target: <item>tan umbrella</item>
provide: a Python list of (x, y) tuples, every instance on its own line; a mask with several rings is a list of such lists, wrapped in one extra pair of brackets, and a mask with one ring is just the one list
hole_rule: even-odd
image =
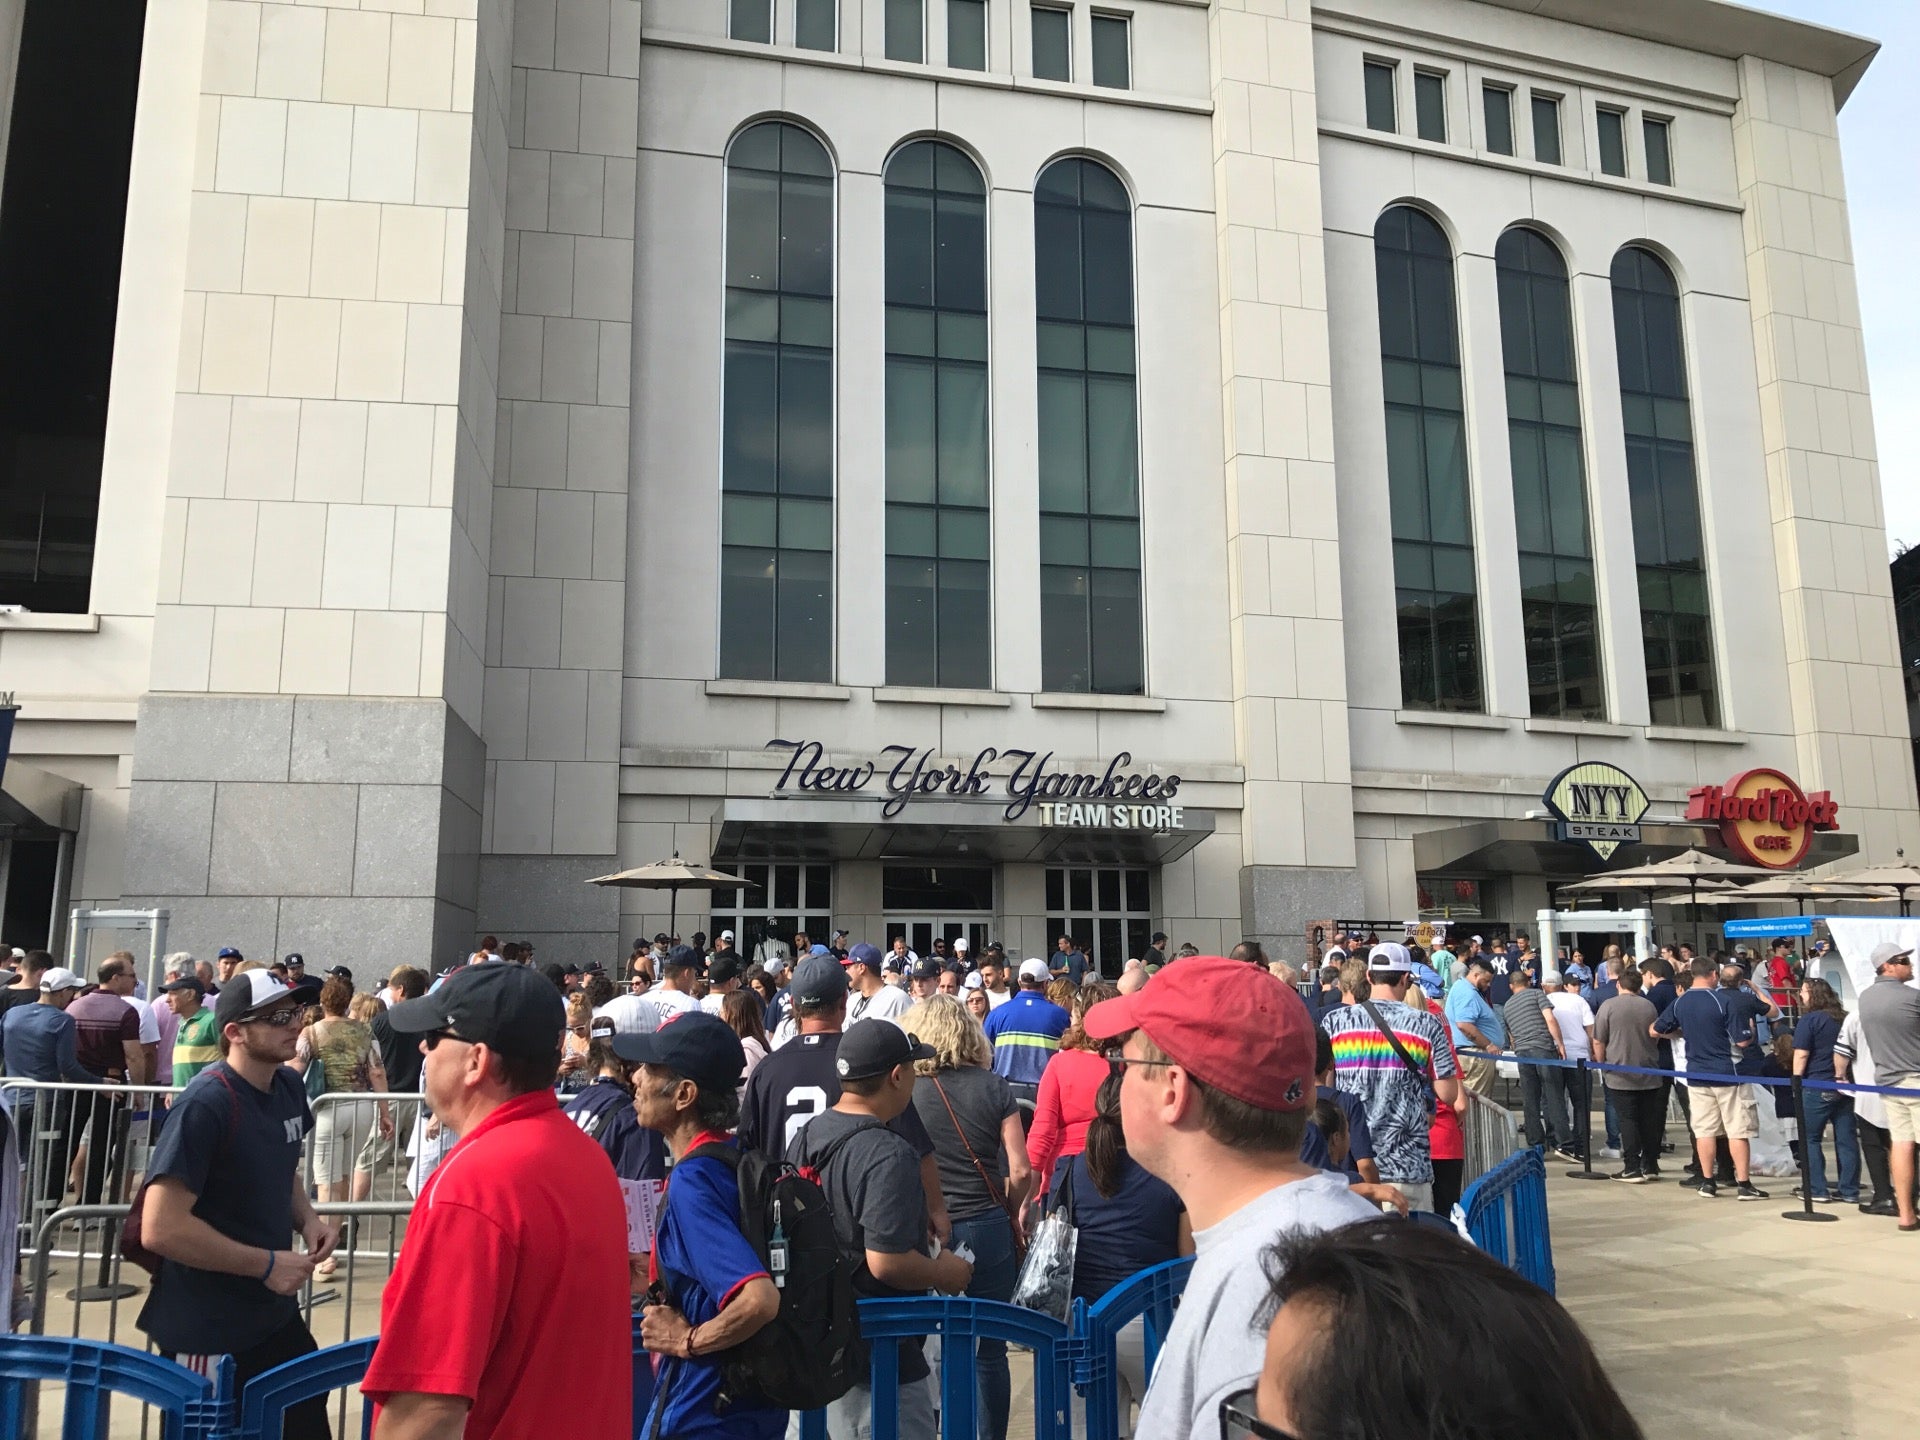
[(744, 877), (682, 861), (676, 853), (670, 861), (654, 862), (617, 873), (590, 879), (586, 883), (624, 888), (667, 889), (670, 895), (670, 935), (677, 927), (677, 894), (680, 889), (723, 890), (754, 886)]
[(1875, 865), (1826, 877), (1832, 883), (1862, 886), (1878, 886), (1891, 887), (1898, 892), (1902, 916), (1909, 914), (1909, 890), (1920, 887), (1920, 868), (1904, 861), (1904, 850), (1896, 852), (1901, 857), (1900, 863)]
[(1797, 901), (1803, 914), (1806, 900), (1891, 901), (1896, 897), (1885, 888), (1805, 879), (1795, 876), (1781, 876), (1776, 879), (1742, 887), (1728, 887), (1715, 893), (1702, 895), (1697, 903), (1708, 905), (1728, 905), (1752, 902)]

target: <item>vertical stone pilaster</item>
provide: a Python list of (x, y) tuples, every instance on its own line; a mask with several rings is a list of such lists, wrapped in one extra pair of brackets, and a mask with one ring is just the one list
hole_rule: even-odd
[(1843, 826), (1860, 834), (1865, 861), (1891, 861), (1897, 848), (1920, 855), (1920, 829), (1893, 610), (1871, 409), (1831, 81), (1811, 73), (1748, 57), (1739, 62), (1740, 102), (1733, 122), (1741, 194), (1777, 578), (1781, 591), (1799, 778), (1804, 787), (1830, 789), (1842, 806)]
[(1351, 798), (1334, 469), (1333, 431), (1310, 4), (1305, 0), (1221, 0), (1209, 15), (1228, 528), (1229, 600), (1237, 748), (1246, 773), (1241, 889), (1244, 915), (1257, 935), (1292, 937), (1307, 918), (1360, 904)]

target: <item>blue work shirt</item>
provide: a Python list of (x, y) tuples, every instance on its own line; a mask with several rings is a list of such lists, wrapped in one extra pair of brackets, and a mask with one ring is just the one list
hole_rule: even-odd
[(17, 1079), (45, 1082), (99, 1083), (105, 1078), (81, 1065), (77, 1058), (77, 1022), (63, 1010), (51, 1004), (32, 1003), (15, 1007), (5, 1015), (4, 1036), (0, 1042), (7, 1076)]
[(1037, 1086), (1048, 1062), (1059, 1049), (1059, 1040), (1071, 1021), (1067, 1011), (1047, 1000), (1040, 991), (1023, 989), (1004, 1004), (992, 1009), (984, 1025), (985, 1034), (993, 1044), (993, 1070), (1011, 1083)]

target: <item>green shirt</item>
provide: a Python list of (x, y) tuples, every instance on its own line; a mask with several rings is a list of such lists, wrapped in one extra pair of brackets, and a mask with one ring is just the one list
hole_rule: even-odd
[(176, 1037), (173, 1052), (172, 1084), (183, 1087), (202, 1071), (222, 1057), (219, 1041), (219, 1031), (212, 1008), (203, 1005), (194, 1015), (181, 1021)]

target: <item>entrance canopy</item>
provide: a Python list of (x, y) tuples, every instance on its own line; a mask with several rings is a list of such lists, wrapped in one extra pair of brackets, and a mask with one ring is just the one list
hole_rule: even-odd
[[(1505, 874), (1540, 876), (1552, 881), (1581, 879), (1595, 873), (1594, 853), (1585, 844), (1555, 839), (1553, 822), (1543, 819), (1489, 819), (1416, 834), (1413, 838), (1415, 867), (1420, 875), (1461, 876)], [(1608, 869), (1623, 869), (1674, 858), (1690, 848), (1726, 855), (1718, 824), (1641, 821), (1642, 840), (1620, 844)], [(1857, 836), (1833, 832), (1815, 832), (1803, 867), (1810, 869), (1858, 853)]]
[[(1165, 864), (1188, 853), (1215, 830), (1212, 812), (1185, 807), (1138, 805), (1033, 805), (1017, 821), (1004, 819), (1004, 802), (914, 800), (894, 819), (883, 817), (881, 805), (872, 799), (808, 798), (731, 798), (724, 801), (712, 825), (711, 853), (716, 864), (731, 864), (744, 859), (801, 860), (969, 860), (976, 863)], [(1113, 812), (1124, 808), (1130, 812), (1119, 825)]]
[(0, 838), (56, 838), (63, 833), (72, 834), (79, 830), (84, 790), (83, 785), (13, 758), (5, 761), (3, 785), (0, 789)]

